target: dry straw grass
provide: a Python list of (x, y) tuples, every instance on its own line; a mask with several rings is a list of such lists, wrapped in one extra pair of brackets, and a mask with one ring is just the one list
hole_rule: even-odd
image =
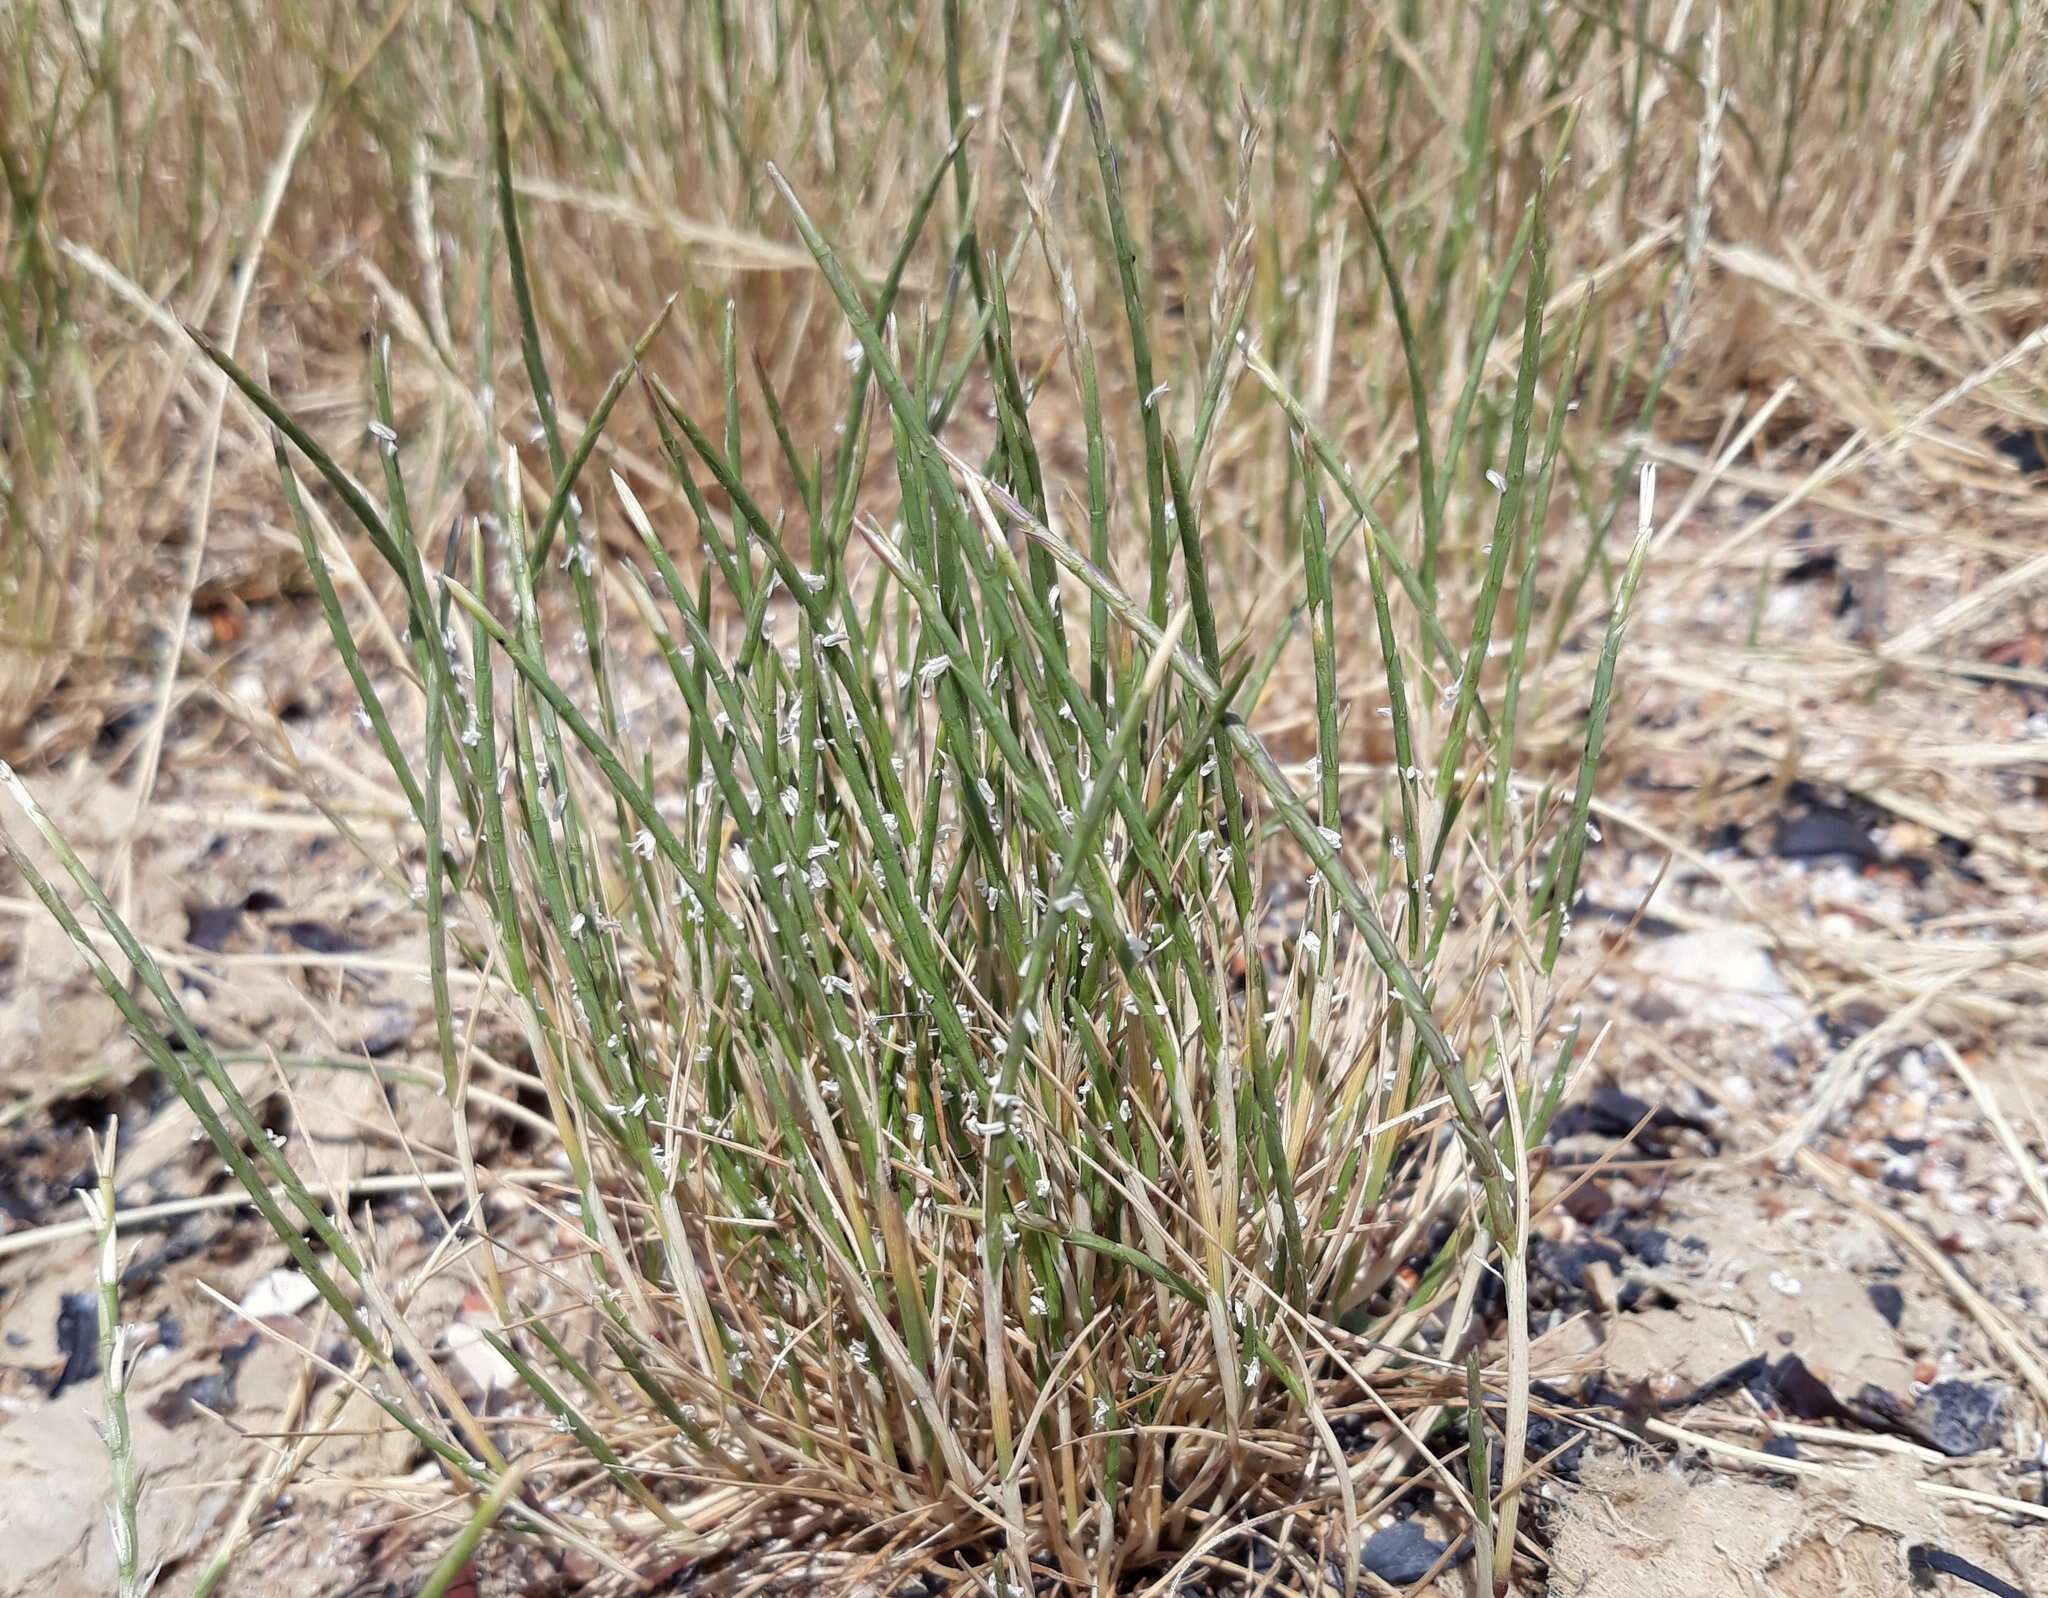
[[(179, 689), (174, 644), (225, 527), (313, 591), (386, 759), (400, 827), (360, 843), (421, 906), (461, 1234), (434, 1259), (493, 1305), (492, 1341), (554, 1432), (517, 1448), (449, 1384), (358, 1220), (266, 1137), (168, 983), (17, 780), (12, 790), (73, 872), (63, 894), (15, 857), (97, 966), (152, 1051), (356, 1344), (346, 1385), (442, 1469), (454, 1519), (570, 1545), (622, 1577), (723, 1548), (841, 1584), (922, 1570), (953, 1591), (1159, 1591), (1271, 1544), (1299, 1581), (1355, 1580), (1361, 1526), (1422, 1468), (1468, 1516), (1501, 1581), (1524, 1569), (1519, 1467), (1528, 1415), (1529, 1153), (1583, 1053), (1566, 934), (1605, 739), (1635, 759), (1656, 739), (1613, 708), (1692, 669), (1625, 625), (1633, 593), (1775, 559), (1800, 505), (1870, 495), (1910, 525), (1955, 487), (2004, 496), (1985, 431), (2036, 424), (2043, 196), (2011, 184), (2046, 154), (2031, 106), (2048, 45), (2022, 5), (1587, 5), (1123, 11), (797, 8), (457, 7), (204, 6), (9, 15), (9, 523), (43, 660), (74, 654), (90, 595), (47, 551), (176, 574), (132, 626), (163, 631), (129, 779), (145, 803)], [(507, 1054), (564, 1160), (557, 1184), (481, 1166), (477, 1048)], [(1797, 672), (1853, 684), (1872, 662), (1750, 654), (1716, 735), (1731, 758), (1783, 762), (1737, 713)], [(1752, 477), (1770, 503), (1689, 572), (1661, 563), (1687, 507)], [(541, 1271), (488, 1196), (577, 1240)], [(1955, 554), (2032, 580), (1989, 530), (1960, 527)], [(1894, 643), (1890, 667), (1910, 671), (1967, 613)], [(1887, 1001), (1919, 980), (1887, 948), (1864, 963)], [(1417, 1448), (1441, 1424), (1470, 1438), (1470, 1461)], [(1489, 1272), (1507, 1285), (1501, 1328), (1475, 1312)], [(66, 706), (89, 708), (98, 678), (76, 657)], [(1646, 463), (1686, 486), (1671, 515)]]

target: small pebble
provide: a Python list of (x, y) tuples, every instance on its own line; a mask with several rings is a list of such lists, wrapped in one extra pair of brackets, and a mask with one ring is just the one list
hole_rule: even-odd
[(1382, 1528), (1368, 1539), (1362, 1552), (1362, 1562), (1369, 1572), (1394, 1586), (1406, 1586), (1422, 1580), (1445, 1550), (1446, 1545), (1428, 1537), (1414, 1520), (1400, 1520)]
[(1988, 1385), (1956, 1379), (1937, 1381), (1922, 1395), (1916, 1407), (1916, 1417), (1928, 1428), (1937, 1447), (1945, 1454), (1959, 1456), (1994, 1448), (2001, 1444), (2005, 1428), (2004, 1404), (1998, 1391)]

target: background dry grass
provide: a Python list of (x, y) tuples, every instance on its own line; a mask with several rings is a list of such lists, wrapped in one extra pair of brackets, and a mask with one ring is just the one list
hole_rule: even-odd
[[(1656, 912), (1691, 930), (1758, 927), (1806, 1008), (1849, 1024), (1750, 1120), (1757, 1150), (1820, 1131), (1906, 1048), (1946, 1040), (2018, 1104), (2042, 1084), (2016, 1063), (2039, 1047), (2048, 933), (2037, 906), (2048, 836), (2038, 742), (2048, 680), (2048, 543), (2038, 491), (2048, 273), (2048, 127), (2032, 109), (2048, 78), (2048, 34), (2026, 5), (1786, 3), (1763, 6), (1104, 8), (1093, 33), (1175, 422), (1185, 427), (1242, 280), (1251, 347), (1413, 537), (1407, 380), (1373, 249), (1324, 140), (1335, 129), (1388, 219), (1448, 403), (1462, 381), (1466, 330), (1533, 187), (1532, 133), (1572, 106), (1577, 124), (1550, 223), (1557, 326), (1593, 294), (1583, 391), (1561, 478), (1541, 650), (1568, 661), (1605, 613), (1618, 559), (1601, 540), (1639, 455), (1661, 465), (1660, 526), (1626, 671), (1592, 890), (1627, 906), (1675, 859)], [(286, 746), (275, 713), (341, 705), (335, 682), (271, 632), (304, 581), (261, 429), (176, 326), (204, 328), (367, 475), (364, 334), (390, 332), (423, 527), (472, 504), (494, 446), (521, 445), (535, 505), (548, 493), (530, 413), (482, 402), (523, 390), (492, 235), (477, 44), (459, 6), (249, 7), (15, 7), (0, 23), (6, 350), (7, 717), (24, 767), (114, 788), (102, 859), (131, 902), (146, 898), (145, 858), (223, 801), (194, 771), (250, 772), (234, 802), (297, 826), (307, 807), (259, 751)], [(632, 7), (500, 7), (489, 26), (516, 81), (516, 161), (557, 390), (572, 429), (660, 301), (680, 296), (651, 362), (688, 402), (719, 403), (719, 325), (729, 302), (798, 439), (828, 441), (843, 381), (843, 325), (761, 170), (773, 158), (828, 234), (877, 277), (912, 197), (949, 137), (941, 8), (696, 10), (670, 27)], [(1062, 145), (1049, 211), (1077, 241), (1101, 229), (1053, 12), (1027, 4), (969, 17), (961, 99), (981, 106), (973, 215), (988, 248), (1008, 250), (1027, 216), (1020, 178)], [(1266, 638), (1288, 621), (1269, 595), (1298, 517), (1272, 407), (1241, 405), (1220, 427), (1205, 486), (1231, 620)], [(1895, 896), (1880, 859), (1853, 885), (1801, 881), (1727, 843), (1805, 784), (1871, 807), (1884, 855), (1962, 857), (1975, 882)], [(1143, 470), (1115, 281), (1101, 249), (1069, 251), (1098, 352), (1125, 486)], [(1716, 1044), (1636, 1026), (1622, 991), (1610, 1059), (1717, 1086)], [(1296, 647), (1259, 708), (1261, 734), (1295, 760), (1315, 748), (1306, 650)], [(1013, 287), (1019, 351), (1057, 377), (1059, 304), (1033, 248)], [(645, 419), (621, 415), (597, 454), (658, 508), (672, 496)], [(1524, 707), (1538, 777), (1575, 756), (1584, 692), (1572, 687)], [(1468, 479), (1502, 432), (1516, 349), (1496, 345)], [(754, 480), (782, 473), (758, 384), (745, 387)], [(1391, 755), (1360, 716), (1348, 779), (1369, 788)], [(1350, 651), (1344, 691), (1359, 706), (1386, 697), (1369, 650)], [(938, 305), (951, 263), (929, 249), (910, 266), (915, 302)], [(1476, 481), (1451, 500), (1457, 539), (1478, 542)], [(23, 1072), (8, 1088), (40, 1118), (52, 1086)], [(340, 782), (342, 798), (376, 818), (384, 796)], [(2020, 1170), (2040, 1136), (2020, 1117)], [(500, 331), (481, 348), (482, 295)], [(1468, 170), (1468, 125), (1489, 154)]]
[[(209, 471), (219, 385), (169, 323), (181, 320), (254, 353), (298, 411), (342, 424), (361, 410), (361, 336), (384, 327), (423, 372), (400, 393), (470, 392), (516, 370), (517, 348), (501, 336), (497, 372), (469, 371), (491, 208), (481, 172), (477, 45), (459, 8), (390, 8), (16, 7), (6, 20), (10, 405), (10, 551), (113, 523), (123, 543), (194, 545), (208, 523), (209, 480), (235, 512), (233, 465), (258, 442), (227, 426), (228, 471)], [(1991, 436), (2044, 425), (2030, 361), (2006, 359), (2036, 327), (2044, 199), (2022, 180), (2048, 151), (2029, 109), (2044, 69), (2039, 31), (2020, 6), (1788, 4), (1717, 11), (1728, 103), (1704, 257), (1683, 329), (1671, 328), (1677, 234), (1698, 196), (1702, 7), (1545, 8), (1501, 36), (1484, 127), (1503, 153), (1561, 104), (1578, 106), (1579, 134), (1553, 243), (1555, 283), (1596, 282), (1612, 304), (1594, 380), (1622, 389), (1602, 411), (1619, 441), (1670, 333), (1683, 332), (1683, 359), (1663, 386), (1657, 429), (1666, 446), (1702, 450), (1741, 431), (1782, 383), (1794, 385), (1748, 442), (1777, 450), (1770, 492), (1863, 438), (1811, 491), (1825, 504), (1857, 493), (1910, 516), (1956, 481), (2011, 487)], [(523, 89), (516, 141), (546, 325), (567, 403), (593, 395), (656, 304), (681, 295), (663, 371), (682, 394), (717, 392), (717, 320), (731, 299), (799, 434), (828, 423), (833, 312), (770, 194), (760, 162), (777, 158), (827, 234), (878, 271), (898, 218), (949, 135), (938, 7), (894, 11), (836, 40), (821, 13), (696, 13), (670, 26), (638, 13), (507, 7), (493, 30)], [(1485, 16), (1316, 8), (1293, 20), (1245, 6), (1219, 16), (1150, 8), (1100, 19), (1107, 105), (1158, 310), (1188, 356), (1214, 336), (1214, 269), (1242, 230), (1254, 272), (1247, 323), (1267, 360), (1307, 396), (1330, 435), (1376, 464), (1404, 437), (1399, 360), (1365, 238), (1323, 144), (1332, 129), (1354, 150), (1407, 250), (1424, 257), (1447, 235), (1465, 277), (1498, 258), (1530, 173), (1490, 160), (1462, 215), (1460, 144)], [(976, 140), (977, 212), (993, 242), (1014, 237), (1025, 207), (1004, 141), (1042, 152), (1068, 106), (1049, 12), (1001, 8), (969, 21), (965, 100), (986, 103), (1003, 131)], [(1048, 356), (1057, 307), (1029, 259), (1014, 295)], [(481, 454), (467, 403), (438, 414), (451, 475)], [(102, 584), (66, 613), (45, 598), (13, 639), (64, 632)], [(1114, 292), (1092, 252), (1074, 262), (1084, 304)], [(1800, 518), (1779, 511), (1745, 559), (1789, 541)], [(1086, 217), (1087, 190), (1067, 174), (1054, 213)], [(917, 261), (912, 287), (935, 290), (947, 263)], [(1923, 417), (1930, 402), (1964, 384), (1969, 395)]]
[[(335, 438), (358, 431), (365, 332), (394, 333), (403, 394), (433, 409), (438, 507), (454, 504), (482, 455), (472, 394), (515, 387), (516, 347), (501, 336), (493, 372), (474, 372), (477, 287), (490, 256), (472, 37), (455, 7), (111, 7), (104, 19), (50, 4), (10, 10), (7, 94), (8, 562), (19, 615), (5, 635), (12, 724), (59, 691), (27, 748), (76, 743), (118, 660), (160, 659), (193, 579), (203, 610), (295, 582), (296, 550), (275, 523), (266, 449), (173, 323), (200, 326), (256, 360), (296, 410)], [(2010, 563), (2002, 545), (2035, 519), (1996, 440), (2042, 425), (2035, 359), (2016, 359), (2041, 288), (2042, 198), (2024, 179), (2045, 154), (2033, 104), (2043, 44), (2022, 7), (1782, 5), (1720, 12), (1728, 103), (1707, 236), (1683, 328), (1671, 328), (1677, 239), (1699, 179), (1701, 8), (1546, 9), (1502, 46), (1486, 128), (1504, 152), (1556, 105), (1577, 104), (1580, 128), (1554, 244), (1556, 284), (1599, 283), (1591, 384), (1599, 436), (1574, 441), (1590, 477), (1609, 472), (1673, 332), (1684, 348), (1658, 400), (1659, 454), (1691, 469), (1742, 442), (1723, 475), (1764, 502), (1686, 572), (1782, 567), (1811, 509), (1879, 511), (1859, 540), (1918, 525), (1949, 534), (1931, 560)], [(827, 427), (835, 315), (768, 195), (760, 161), (777, 157), (829, 236), (873, 264), (948, 132), (937, 10), (894, 12), (838, 42), (818, 15), (699, 13), (669, 28), (636, 13), (506, 10), (497, 29), (526, 89), (517, 143), (545, 324), (571, 421), (659, 301), (681, 294), (661, 368), (685, 397), (717, 392), (717, 318), (730, 298), (800, 437)], [(1449, 236), (1458, 276), (1440, 311), (1451, 328), (1520, 210), (1514, 160), (1489, 162), (1462, 236), (1458, 132), (1483, 16), (1317, 8), (1295, 22), (1245, 7), (1222, 16), (1131, 13), (1099, 31), (1111, 118), (1170, 359), (1197, 363), (1216, 334), (1215, 266), (1247, 234), (1256, 345), (1370, 478), (1409, 437), (1399, 360), (1365, 237), (1323, 150), (1327, 128), (1345, 136), (1417, 260)], [(971, 20), (965, 99), (989, 103), (1019, 150), (1042, 151), (1066, 106), (1045, 16), (1022, 7)], [(976, 140), (977, 210), (992, 241), (1014, 236), (1024, 205), (1001, 137)], [(1236, 522), (1284, 530), (1286, 497), (1231, 471), (1227, 439), (1214, 476)], [(1027, 259), (1014, 292), (1026, 341), (1053, 356), (1058, 319), (1043, 271)], [(1073, 262), (1085, 304), (1115, 306), (1096, 252)], [(606, 439), (615, 463), (648, 452), (630, 417)], [(1055, 213), (1086, 221), (1088, 191), (1068, 174)], [(1238, 170), (1246, 107), (1259, 135), (1248, 173)], [(913, 287), (937, 288), (947, 263), (918, 260)]]

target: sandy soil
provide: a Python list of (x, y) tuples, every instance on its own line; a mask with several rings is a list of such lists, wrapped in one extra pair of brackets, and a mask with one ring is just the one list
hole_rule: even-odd
[[(2030, 1593), (2048, 1592), (2047, 1393), (2028, 1384), (2048, 1358), (2048, 1213), (2038, 1201), (2048, 1069), (2040, 991), (2048, 956), (2048, 720), (2043, 679), (1897, 668), (1885, 648), (1992, 665), (2042, 637), (2044, 596), (2022, 590), (1926, 632), (2002, 567), (1918, 556), (1911, 531), (1816, 517), (1812, 575), (1724, 559), (1715, 542), (1741, 515), (1713, 504), (1658, 552), (1624, 671), (1626, 721), (1577, 935), (1596, 1054), (1579, 1093), (1626, 1092), (1679, 1126), (1586, 1125), (1558, 1142), (1544, 1230), (1555, 1268), (1539, 1322), (1538, 1371), (1561, 1394), (1596, 1394), (1575, 1479), (1544, 1484), (1536, 1530), (1558, 1595), (1907, 1593), (1914, 1549), (1947, 1549)], [(200, 615), (160, 779), (116, 880), (143, 936), (175, 959), (187, 1004), (244, 1058), (274, 1126), (328, 1180), (407, 1170), (408, 1154), (443, 1147), (419, 932), (406, 899), (305, 804), (282, 753), (370, 837), (396, 814), (312, 606), (263, 585), (230, 582)], [(65, 1383), (67, 1299), (93, 1280), (87, 1240), (48, 1229), (75, 1219), (89, 1131), (121, 1115), (121, 1199), (131, 1207), (222, 1192), (183, 1108), (138, 1069), (140, 1055), (54, 928), (10, 900), (0, 969), (0, 1597), (68, 1598), (111, 1590), (93, 1381)], [(124, 1308), (148, 1332), (133, 1392), (148, 1554), (182, 1593), (223, 1525), (333, 1398), (299, 1348), (339, 1354), (331, 1329), (275, 1274), (282, 1256), (240, 1212), (220, 1206), (131, 1229)], [(254, 1538), (224, 1589), (314, 1598), (413, 1590), (441, 1529), (407, 1511), (408, 1454), (347, 1413), (281, 1504), (258, 1507)], [(110, 779), (136, 735), (139, 679), (97, 739), (34, 779), (94, 862), (117, 859), (135, 795)], [(1838, 1401), (1879, 1388), (1917, 1435), (1809, 1415), (1755, 1378), (1696, 1404), (1691, 1391), (1746, 1362), (1792, 1356)], [(462, 1290), (439, 1277), (418, 1305), (437, 1355), (481, 1400), (495, 1375), (464, 1328)], [(375, 1201), (375, 1245), (403, 1270), (429, 1258), (445, 1222), (417, 1195)], [(1980, 1449), (1950, 1459), (1918, 1443), (1962, 1386), (1990, 1403)], [(484, 1591), (576, 1591), (588, 1570), (493, 1567)], [(2003, 1109), (2034, 1165), (2032, 1191), (1943, 1043)], [(483, 1153), (505, 1167), (534, 1157), (508, 1117)], [(274, 529), (231, 558), (273, 569)], [(1730, 664), (1759, 593), (1758, 647)], [(1662, 1250), (1615, 1243), (1631, 1227), (1665, 1235)], [(354, 1070), (280, 1062), (314, 1056), (354, 1061)]]

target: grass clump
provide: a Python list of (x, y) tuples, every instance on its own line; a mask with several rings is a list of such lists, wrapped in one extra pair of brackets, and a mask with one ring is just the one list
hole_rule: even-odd
[[(490, 1527), (575, 1548), (620, 1576), (741, 1542), (814, 1578), (924, 1569), (960, 1590), (1140, 1589), (1274, 1555), (1311, 1587), (1418, 1470), (1472, 1520), (1481, 1565), (1512, 1573), (1527, 1417), (1529, 1160), (1580, 1052), (1564, 955), (1628, 614), (1650, 546), (1645, 453), (1705, 487), (1764, 433), (1820, 466), (1724, 553), (1875, 452), (1967, 457), (1986, 418), (2037, 429), (2039, 200), (2008, 177), (2039, 166), (2042, 35), (2018, 2), (1739, 6), (1588, 4), (1120, 12), (1021, 6), (984, 31), (959, 6), (702, 8), (672, 30), (656, 8), (185, 6), (23, 6), (0, 21), (1, 335), (0, 603), (37, 662), (0, 718), (47, 691), (89, 609), (72, 561), (124, 481), (181, 507), (180, 604), (201, 568), (212, 469), (270, 472), (273, 429), (281, 514), (407, 821), (395, 843), (350, 831), (426, 927), (435, 1063), (460, 1223), (429, 1269), (468, 1277), (541, 1434), (467, 1405), (364, 1223), (273, 1142), (202, 1025), (34, 803), (72, 889), (16, 858), (355, 1348), (339, 1379), (446, 1472), (454, 1542), (426, 1587), (451, 1584)], [(560, 1183), (514, 1183), (484, 1160), (506, 1095), (550, 1126)], [(151, 695), (154, 749), (172, 707), (179, 625)], [(531, 1251), (536, 1216), (575, 1239), (559, 1259)], [(1987, 408), (1941, 436), (1922, 426), (1970, 395)], [(220, 345), (198, 362), (166, 304)]]
[[(369, 356), (371, 488), (225, 350), (201, 346), (276, 431), (282, 492), (339, 655), (413, 822), (393, 870), (422, 910), (451, 1151), (467, 1182), (461, 1262), (492, 1305), (491, 1343), (553, 1431), (517, 1449), (455, 1390), (349, 1215), (325, 1208), (263, 1128), (169, 983), (17, 780), (8, 779), (149, 996), (132, 993), (55, 886), (14, 855), (358, 1349), (351, 1381), (447, 1473), (471, 1544), (494, 1521), (607, 1562), (825, 1531), (846, 1557), (983, 1591), (1028, 1593), (1045, 1577), (1101, 1593), (1239, 1562), (1268, 1519), (1311, 1506), (1325, 1553), (1354, 1586), (1362, 1526), (1440, 1426), (1472, 1440), (1467, 1476), (1422, 1455), (1510, 1574), (1520, 1476), (1489, 1502), (1488, 1452), (1519, 1461), (1527, 1421), (1529, 1165), (1579, 1048), (1552, 972), (1569, 919), (1620, 642), (1649, 536), (1621, 555), (1602, 541), (1632, 477), (1567, 455), (1591, 290), (1554, 279), (1550, 181), (1573, 142), (1569, 114), (1535, 117), (1502, 160), (1486, 117), (1471, 119), (1455, 224), (1430, 236), (1393, 223), (1335, 143), (1321, 205), (1355, 204), (1372, 256), (1327, 256), (1321, 290), (1386, 296), (1385, 373), (1410, 431), (1366, 480), (1249, 332), (1254, 240), (1237, 232), (1218, 253), (1208, 341), (1174, 416), (1154, 366), (1150, 300), (1095, 58), (1070, 9), (1055, 30), (1095, 162), (1088, 204), (1061, 212), (1046, 180), (1019, 179), (1026, 216), (1002, 250), (977, 232), (964, 105), (873, 278), (846, 262), (775, 167), (764, 170), (843, 325), (839, 425), (807, 454), (767, 377), (742, 385), (739, 316), (722, 321), (722, 409), (697, 411), (663, 381), (657, 317), (578, 430), (557, 408), (501, 87), (492, 90), (487, 164), (510, 317), (482, 284), (474, 334), (518, 343), (541, 467), (491, 451), (472, 515), (428, 528), (383, 340)], [(530, 1270), (493, 1218), (470, 1094), (476, 1025), (450, 998), (453, 967), (472, 970), (559, 1142), (562, 1185), (527, 1198), (574, 1229), (567, 1256)], [(329, 515), (350, 520), (384, 566), (403, 624), (387, 671), (334, 581)], [(1553, 719), (1569, 690), (1576, 794), (1520, 773), (1537, 689)], [(1504, 1276), (1509, 1317), (1490, 1417), (1465, 1360), (1485, 1274)], [(1538, 594), (1554, 486), (1566, 479), (1588, 514), (1560, 593)], [(1584, 585), (1613, 583), (1604, 650), (1590, 676), (1562, 656)], [(1033, 357), (1012, 298), (1035, 260), (1057, 298), (1056, 339)], [(654, 463), (596, 477), (604, 432), (635, 409), (660, 446)], [(1073, 288), (1076, 259), (1113, 262), (1124, 322), (1089, 321)], [(1260, 539), (1216, 530), (1230, 479), (1259, 487)], [(1284, 741), (1257, 726), (1305, 644), (1307, 670)], [(1472, 69), (1479, 104), (1495, 70), (1489, 41)], [(906, 271), (950, 262), (912, 302)], [(950, 185), (956, 234), (933, 241)], [(1479, 225), (1482, 177), (1501, 225)]]

